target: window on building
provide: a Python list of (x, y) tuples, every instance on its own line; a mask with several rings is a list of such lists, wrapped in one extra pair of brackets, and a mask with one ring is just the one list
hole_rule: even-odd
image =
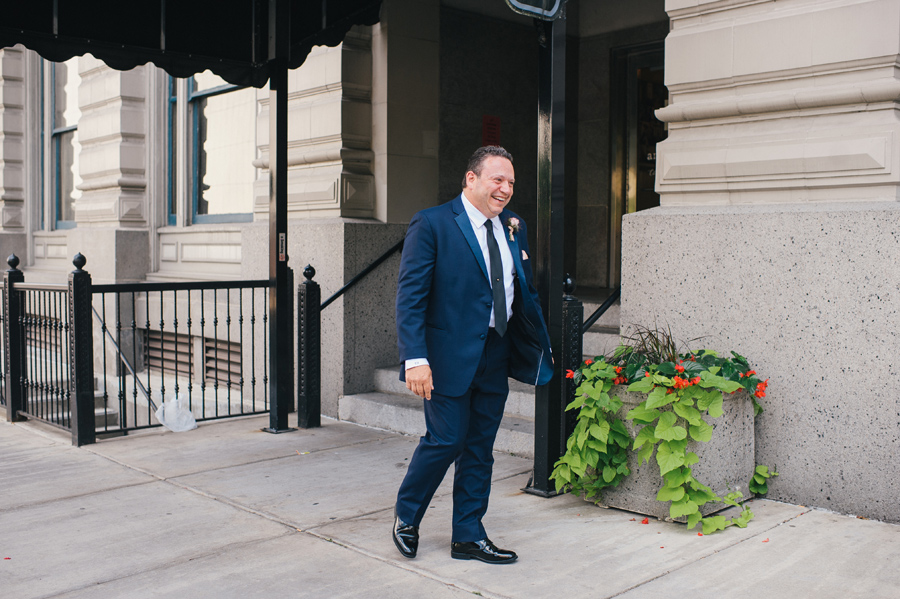
[(219, 77), (207, 71), (193, 77), (189, 99), (192, 124), (192, 177), (193, 223), (252, 221), (253, 184), (257, 172), (253, 164), (257, 154), (256, 130), (257, 116), (256, 90), (252, 88), (240, 88), (226, 83)]
[(56, 228), (70, 228), (75, 226), (74, 204), (81, 195), (80, 185), (82, 181), (79, 175), (79, 157), (81, 148), (78, 137), (77, 123), (81, 115), (78, 105), (78, 90), (81, 80), (78, 70), (78, 56), (67, 61), (59, 63), (51, 63), (50, 72), (51, 105), (50, 110), (50, 146), (53, 199)]

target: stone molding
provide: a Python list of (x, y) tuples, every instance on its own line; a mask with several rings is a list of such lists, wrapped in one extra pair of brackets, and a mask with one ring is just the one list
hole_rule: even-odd
[(666, 6), (673, 24), (666, 41), (666, 84), (670, 92), (670, 104), (656, 111), (657, 118), (669, 124), (669, 138), (658, 145), (656, 184), (663, 205), (717, 203), (775, 203), (817, 201), (900, 199), (900, 125), (895, 115), (900, 101), (900, 0), (785, 0), (777, 2), (700, 1), (669, 0)]
[(20, 232), (24, 230), (25, 166), (25, 83), (24, 79), (25, 55), (21, 48), (12, 48), (0, 49), (0, 215), (0, 232)]
[[(289, 83), (288, 212), (296, 216), (303, 215), (320, 217), (372, 217), (374, 213), (374, 182), (373, 169), (374, 153), (371, 148), (372, 55), (370, 29), (357, 27), (350, 32), (342, 44), (334, 48), (316, 48), (303, 66), (291, 75)], [(265, 218), (269, 210), (269, 132), (268, 127), (269, 99), (265, 91), (258, 95), (260, 111), (258, 122), (259, 157), (254, 163), (260, 175), (254, 185), (254, 212), (257, 219)]]
[(82, 196), (75, 203), (75, 220), (79, 223), (103, 224), (112, 226), (141, 227), (148, 225), (146, 141), (147, 108), (145, 99), (147, 93), (146, 66), (123, 72), (114, 70), (95, 58), (87, 56), (79, 59), (79, 70), (83, 80), (79, 94), (79, 107), (82, 113), (78, 123), (79, 141), (81, 145), (80, 166)]

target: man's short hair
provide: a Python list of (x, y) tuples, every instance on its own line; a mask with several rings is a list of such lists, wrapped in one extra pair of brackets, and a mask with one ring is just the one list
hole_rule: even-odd
[[(466, 170), (466, 174), (470, 171), (476, 174), (476, 176), (480, 176), (483, 168), (483, 163), (488, 157), (495, 156), (508, 159), (512, 164), (513, 156), (503, 147), (490, 145), (492, 146), (483, 146), (479, 148), (473, 153), (468, 162)], [(465, 174), (462, 183), (462, 187), (466, 188), (466, 176)]]

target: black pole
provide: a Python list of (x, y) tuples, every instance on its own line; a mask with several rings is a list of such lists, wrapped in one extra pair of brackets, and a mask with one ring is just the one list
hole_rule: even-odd
[(298, 427), (303, 428), (321, 427), (321, 293), (320, 286), (313, 279), (316, 270), (309, 264), (302, 273), (306, 279), (299, 287), (298, 296)]
[(4, 311), (6, 324), (4, 328), (5, 342), (4, 346), (6, 370), (5, 377), (7, 418), (8, 422), (19, 422), (27, 419), (19, 413), (25, 410), (25, 395), (23, 389), (26, 356), (25, 347), (24, 328), (20, 321), (24, 317), (23, 292), (16, 290), (14, 284), (24, 282), (24, 274), (16, 268), (21, 260), (13, 253), (8, 259), (9, 270), (4, 273)]
[(288, 416), (293, 400), (293, 325), (292, 290), (288, 278), (287, 233), (287, 183), (288, 111), (287, 107), (290, 18), (290, 2), (286, 0), (269, 0), (269, 53), (271, 65), (269, 103), (269, 226), (270, 255), (269, 268), (270, 289), (269, 302), (270, 422), (266, 432), (277, 433), (289, 431)]
[(96, 439), (93, 382), (93, 338), (91, 308), (92, 304), (91, 275), (82, 269), (86, 263), (85, 257), (78, 253), (72, 261), (76, 269), (68, 275), (68, 305), (70, 329), (69, 342), (70, 379), (72, 386), (70, 401), (72, 444), (78, 446), (94, 443)]
[(563, 265), (565, 144), (565, 117), (566, 29), (565, 20), (560, 19), (555, 21), (536, 21), (540, 39), (539, 62), (537, 221), (535, 274), (536, 284), (545, 313), (554, 359), (554, 375), (549, 384), (536, 388), (535, 423), (534, 472), (532, 483), (525, 491), (539, 496), (550, 497), (555, 495), (555, 486), (549, 478), (554, 464), (565, 451), (565, 428), (564, 409), (567, 386), (562, 375), (563, 315), (561, 285), (564, 280)]

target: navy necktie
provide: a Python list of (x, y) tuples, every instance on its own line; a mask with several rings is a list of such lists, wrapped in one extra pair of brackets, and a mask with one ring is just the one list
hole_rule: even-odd
[(507, 309), (503, 271), (502, 263), (498, 244), (495, 238), (493, 230), (493, 225), (491, 220), (487, 220), (485, 224), (487, 235), (487, 240), (488, 252), (490, 260), (490, 272), (493, 295), (494, 314), (495, 318), (495, 330), (501, 337), (505, 334), (507, 327)]

